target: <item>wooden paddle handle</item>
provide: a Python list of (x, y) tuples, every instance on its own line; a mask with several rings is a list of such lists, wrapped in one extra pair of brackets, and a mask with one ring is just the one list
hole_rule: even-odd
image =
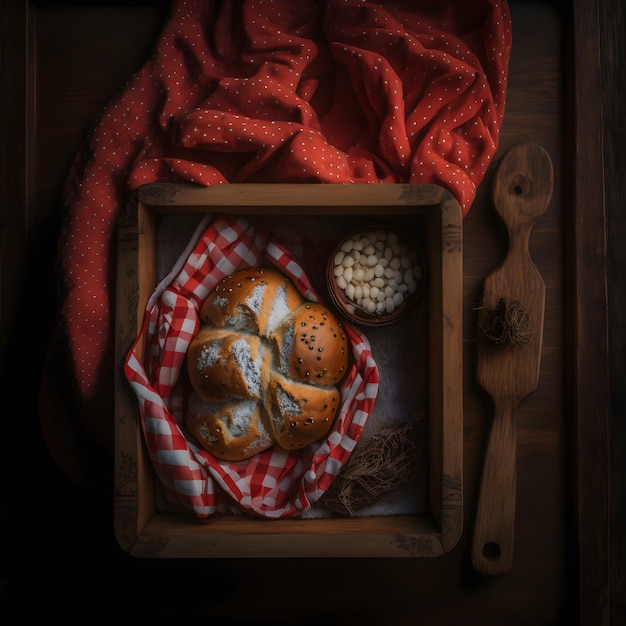
[(476, 380), (493, 400), (495, 410), (485, 457), (478, 501), (478, 507), (471, 554), (473, 567), (477, 572), (494, 576), (505, 574), (511, 569), (514, 543), (516, 493), (516, 437), (515, 412), (518, 406), (538, 385), (542, 343), (545, 296), (545, 285), (529, 254), (528, 243), (535, 223), (546, 210), (551, 198), (553, 183), (553, 171), (550, 157), (544, 149), (534, 144), (518, 144), (507, 151), (497, 168), (492, 185), (492, 196), (494, 207), (506, 226), (509, 237), (509, 249), (505, 260), (485, 280), (483, 292), (483, 307), (478, 324), (483, 334), (479, 336)]
[(497, 576), (508, 573), (512, 565), (514, 540), (516, 489), (516, 430), (514, 416), (515, 407), (496, 406), (487, 447), (480, 487), (475, 530), (473, 539), (471, 559), (473, 567), (478, 573)]

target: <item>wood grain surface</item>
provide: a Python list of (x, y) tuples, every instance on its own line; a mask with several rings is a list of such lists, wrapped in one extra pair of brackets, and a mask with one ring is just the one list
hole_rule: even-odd
[[(607, 441), (609, 445), (608, 462), (608, 479), (597, 478), (605, 486), (609, 512), (607, 534), (610, 545), (608, 563), (606, 594), (582, 594), (591, 606), (590, 614), (594, 612), (599, 600), (607, 603), (607, 623), (626, 625), (626, 485), (623, 452), (626, 448), (626, 335), (623, 328), (626, 317), (626, 282), (623, 275), (626, 265), (626, 248), (623, 244), (626, 234), (626, 168), (626, 51), (624, 44), (626, 34), (626, 5), (619, 0), (610, 0), (599, 3), (599, 46), (602, 63), (601, 70), (603, 125), (606, 130), (603, 136), (603, 164), (604, 196), (606, 204), (608, 320), (609, 405)], [(583, 574), (581, 586), (585, 590), (593, 573)], [(588, 555), (594, 561), (602, 560), (603, 553)], [(592, 441), (591, 444), (596, 450), (603, 442)]]
[[(127, 558), (116, 546), (112, 531), (112, 475), (109, 455), (101, 451), (90, 452), (94, 472), (82, 483), (62, 472), (49, 455), (40, 437), (36, 394), (25, 396), (19, 420), (8, 414), (7, 435), (19, 443), (4, 454), (0, 552), (0, 599), (8, 616), (72, 616), (79, 596), (96, 616), (115, 622), (163, 616), (169, 618), (200, 617), (216, 624), (293, 624), (326, 624), (553, 625), (612, 626), (626, 621), (623, 460), (625, 387), (624, 380), (623, 282), (625, 222), (624, 9), (620, 0), (575, 0), (565, 3), (512, 1), (513, 43), (505, 118), (498, 152), (464, 224), (464, 460), (465, 534), (455, 549), (441, 558), (408, 560), (366, 559), (143, 560)], [(24, 359), (24, 338), (36, 328), (35, 344), (42, 355), (51, 330), (51, 317), (23, 303), (33, 301), (23, 284), (36, 280), (46, 303), (54, 297), (52, 261), (58, 227), (60, 186), (75, 150), (98, 112), (145, 59), (165, 17), (164, 3), (25, 2), (4, 0), (0, 3), (3, 174), (2, 181), (2, 374), (7, 388), (14, 388), (27, 370), (36, 381), (43, 362)], [(517, 498), (513, 566), (507, 576), (481, 578), (471, 566), (470, 551), (482, 465), (491, 421), (491, 400), (475, 381), (477, 312), (484, 280), (506, 254), (506, 240), (488, 194), (497, 163), (510, 147), (528, 141), (542, 146), (553, 160), (555, 185), (552, 201), (533, 232), (529, 251), (546, 284), (541, 373), (536, 391), (518, 408), (517, 419)], [(101, 583), (92, 582), (105, 566), (112, 573)]]

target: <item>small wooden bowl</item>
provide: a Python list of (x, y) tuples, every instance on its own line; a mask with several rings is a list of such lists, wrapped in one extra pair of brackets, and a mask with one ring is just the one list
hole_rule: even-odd
[[(391, 223), (377, 223), (363, 224), (348, 232), (338, 239), (331, 249), (326, 260), (325, 275), (330, 300), (342, 315), (352, 323), (370, 326), (379, 326), (389, 324), (400, 319), (415, 307), (423, 297), (427, 278), (427, 256), (421, 243), (405, 229)], [(397, 297), (392, 309), (383, 308), (378, 304), (380, 296), (363, 300), (363, 293), (365, 285), (371, 293), (372, 287), (377, 287), (378, 294), (388, 286), (395, 293), (402, 293), (402, 301)], [(362, 290), (353, 295), (350, 289), (344, 286), (346, 268), (343, 264), (342, 252), (344, 257), (348, 255), (360, 258), (348, 267), (352, 268), (349, 284), (355, 289), (360, 285)], [(379, 242), (375, 255), (383, 271), (383, 276), (379, 276), (380, 268), (362, 262), (372, 254), (366, 254), (367, 242), (374, 246)], [(415, 284), (409, 289), (407, 271), (411, 271)], [(371, 272), (366, 273), (368, 269), (374, 269), (376, 273), (373, 279), (370, 278)], [(395, 276), (384, 275), (387, 268), (394, 272)], [(379, 308), (373, 312), (371, 302), (375, 301)], [(366, 275), (362, 279), (356, 270), (362, 270)], [(350, 242), (358, 248), (363, 245), (362, 251), (351, 247)], [(398, 281), (398, 271), (402, 276), (402, 280)], [(376, 278), (381, 278), (383, 283), (382, 288), (380, 280), (376, 282)], [(344, 283), (340, 282), (343, 275)]]

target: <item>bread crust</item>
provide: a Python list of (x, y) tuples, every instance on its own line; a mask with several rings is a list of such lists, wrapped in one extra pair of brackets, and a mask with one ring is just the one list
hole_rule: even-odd
[(265, 354), (266, 348), (258, 335), (222, 329), (204, 325), (200, 329), (190, 344), (187, 353), (187, 359), (192, 385), (202, 400), (206, 402), (219, 402), (235, 399), (260, 399), (262, 389), (267, 385), (269, 362)]
[(313, 387), (309, 384), (299, 382), (276, 373), (271, 375), (266, 405), (270, 420), (270, 431), (279, 446), (287, 450), (300, 449), (325, 436), (331, 427), (339, 406), (340, 395), (338, 389), (333, 386)]
[(343, 327), (326, 306), (311, 302), (306, 302), (295, 310), (285, 321), (275, 335), (280, 346), (284, 347), (285, 335), (293, 327), (293, 340), (292, 349), (287, 351), (287, 356), (280, 366), (281, 372), (299, 380), (318, 385), (337, 385), (344, 377), (348, 359), (348, 341)]
[(187, 371), (193, 391), (189, 399), (185, 419), (187, 427), (202, 447), (220, 459), (228, 461), (244, 460), (276, 444), (287, 450), (300, 449), (324, 437), (329, 431), (339, 410), (340, 396), (338, 385), (346, 374), (349, 360), (349, 344), (341, 322), (326, 306), (305, 300), (287, 276), (272, 268), (248, 268), (223, 279), (203, 303), (200, 310), (201, 326), (187, 350)]
[(192, 393), (189, 399), (186, 416), (187, 427), (204, 449), (219, 459), (227, 461), (235, 461), (244, 460), (270, 447), (275, 442), (266, 426), (266, 421), (262, 417), (263, 409), (253, 400), (233, 400), (215, 403), (203, 401), (198, 394)]
[(283, 319), (284, 315), (300, 306), (305, 300), (289, 278), (275, 270), (264, 268), (249, 268), (237, 272), (221, 280), (204, 302), (200, 310), (200, 319), (205, 323), (219, 327), (230, 326), (255, 332), (264, 337), (269, 337), (278, 323)]

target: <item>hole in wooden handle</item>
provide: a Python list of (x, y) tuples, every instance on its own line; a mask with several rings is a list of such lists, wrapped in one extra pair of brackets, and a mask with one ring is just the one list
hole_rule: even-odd
[(493, 542), (489, 542), (483, 545), (482, 554), (485, 559), (491, 561), (495, 561), (500, 557), (501, 553), (500, 547), (497, 543)]

